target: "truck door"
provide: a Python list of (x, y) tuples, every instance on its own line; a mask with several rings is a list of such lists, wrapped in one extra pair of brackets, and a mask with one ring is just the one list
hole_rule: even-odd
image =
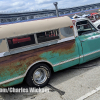
[(100, 50), (100, 32), (98, 32), (98, 30), (87, 20), (83, 20), (85, 21), (80, 21), (76, 23), (76, 25), (78, 33), (78, 37), (81, 43), (82, 48), (83, 58), (84, 62), (86, 62), (95, 58), (99, 56), (100, 56), (100, 52), (99, 54)]

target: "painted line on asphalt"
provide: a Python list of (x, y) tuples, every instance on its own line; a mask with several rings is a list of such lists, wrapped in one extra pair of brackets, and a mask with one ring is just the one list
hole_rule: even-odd
[(83, 100), (94, 94), (100, 90), (100, 87), (97, 88), (88, 93), (84, 95), (78, 99), (75, 100)]

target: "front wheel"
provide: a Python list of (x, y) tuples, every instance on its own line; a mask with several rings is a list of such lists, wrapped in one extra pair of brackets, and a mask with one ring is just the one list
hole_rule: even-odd
[(27, 74), (26, 79), (27, 84), (32, 87), (34, 86), (37, 87), (43, 87), (47, 85), (50, 79), (51, 75), (51, 70), (46, 64), (42, 63), (40, 64), (38, 64), (32, 67)]

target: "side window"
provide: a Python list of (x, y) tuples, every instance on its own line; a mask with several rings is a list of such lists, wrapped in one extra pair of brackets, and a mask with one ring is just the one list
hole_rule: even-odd
[(76, 23), (76, 25), (79, 37), (81, 35), (88, 34), (92, 32), (96, 32), (98, 30), (87, 20), (83, 21), (81, 21)]
[(67, 37), (74, 36), (73, 27), (73, 26), (69, 27), (60, 28), (61, 35), (64, 35), (62, 36)]
[(52, 40), (59, 39), (59, 32), (57, 28), (56, 30), (46, 31), (47, 32), (36, 33), (37, 38), (38, 42), (39, 43), (48, 41)]
[(9, 47), (9, 49), (17, 48), (20, 47), (29, 45), (34, 44), (35, 44), (35, 42), (34, 35), (27, 35), (29, 36), (16, 37), (17, 38), (7, 39)]

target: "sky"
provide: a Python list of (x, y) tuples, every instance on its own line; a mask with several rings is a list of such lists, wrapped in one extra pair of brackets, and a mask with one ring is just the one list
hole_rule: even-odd
[(0, 12), (18, 12), (33, 11), (41, 10), (50, 9), (55, 9), (54, 4), (53, 6), (53, 2), (58, 2), (58, 8), (68, 8), (78, 6), (85, 5), (89, 4), (100, 3), (99, 0), (0, 0)]

